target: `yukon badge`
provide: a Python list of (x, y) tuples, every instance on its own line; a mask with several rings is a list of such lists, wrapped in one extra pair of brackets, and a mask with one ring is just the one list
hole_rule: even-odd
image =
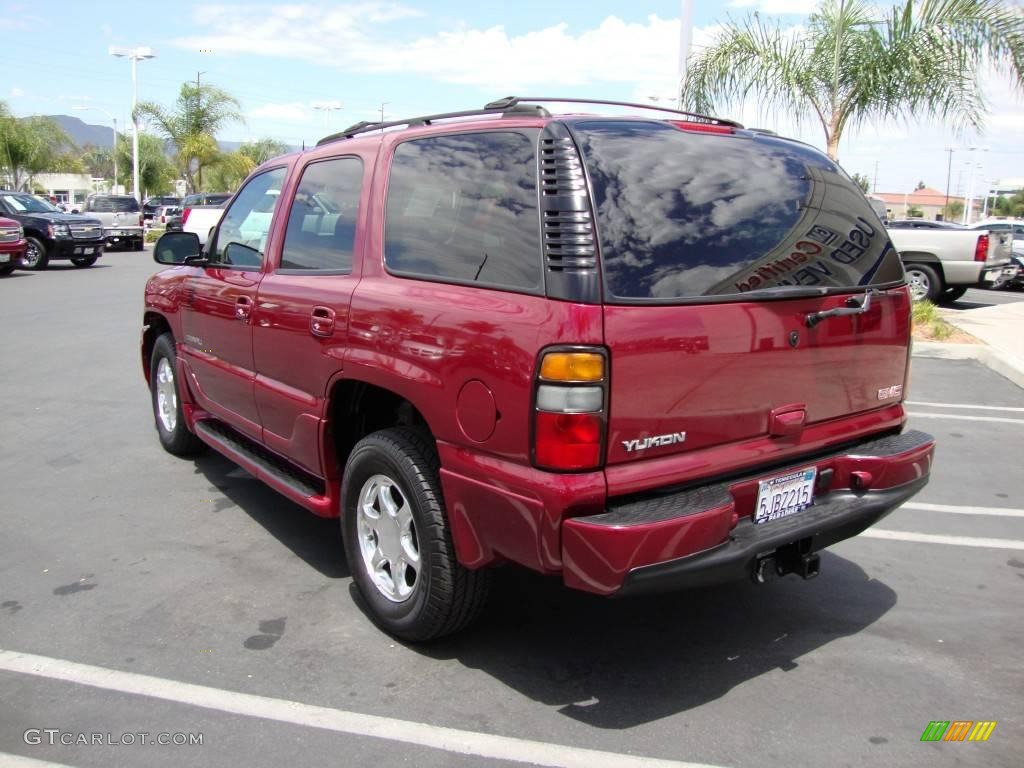
[(672, 445), (685, 442), (686, 436), (686, 432), (675, 432), (666, 434), (639, 439), (621, 441), (624, 448), (627, 452), (643, 450), (651, 447)]

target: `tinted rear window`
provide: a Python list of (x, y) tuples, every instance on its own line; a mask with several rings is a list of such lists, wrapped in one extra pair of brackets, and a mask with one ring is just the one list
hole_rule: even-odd
[(680, 130), (666, 123), (639, 121), (583, 121), (572, 126), (591, 176), (606, 288), (612, 298), (672, 301), (702, 296), (725, 296), (784, 285), (799, 285), (839, 288), (896, 283), (903, 279), (902, 267), (878, 219), (866, 199), (840, 169), (821, 153), (799, 144), (765, 136), (707, 134)]
[(88, 210), (95, 212), (139, 212), (139, 203), (132, 197), (100, 197), (92, 200), (89, 204)]

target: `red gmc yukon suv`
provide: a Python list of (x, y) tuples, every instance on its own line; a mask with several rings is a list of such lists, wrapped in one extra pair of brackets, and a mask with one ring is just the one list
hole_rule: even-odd
[(509, 98), (471, 111), (352, 126), (310, 149), (271, 160), (256, 170), (233, 197), (204, 247), (192, 233), (167, 233), (154, 249), (162, 270), (146, 286), (142, 355), (160, 441), (170, 453), (185, 455), (209, 445), (314, 514), (340, 518), (347, 561), (376, 622), (396, 636), (419, 641), (455, 632), (479, 613), (493, 566), (510, 562), (560, 577), (570, 587), (610, 596), (785, 574), (817, 575), (820, 549), (861, 532), (920, 490), (928, 480), (934, 445), (930, 435), (904, 429), (911, 304), (899, 258), (866, 198), (835, 163), (809, 146), (708, 117), (620, 104), (623, 115), (554, 114), (542, 105), (566, 100)]

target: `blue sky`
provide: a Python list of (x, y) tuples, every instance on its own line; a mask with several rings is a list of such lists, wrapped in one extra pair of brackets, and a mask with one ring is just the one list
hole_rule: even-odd
[[(381, 115), (396, 117), (477, 106), (510, 93), (648, 101), (649, 97), (671, 98), (677, 77), (680, 1), (670, 0), (563, 2), (530, 0), (508, 3), (421, 0), (269, 3), (239, 2), (53, 2), (45, 4), (0, 0), (0, 29), (6, 42), (0, 53), (0, 95), (16, 115), (71, 113), (90, 123), (110, 124), (102, 111), (72, 111), (75, 104), (103, 108), (127, 124), (131, 99), (130, 64), (107, 55), (108, 46), (152, 46), (158, 58), (138, 64), (140, 98), (171, 105), (182, 82), (197, 75), (239, 97), (247, 122), (225, 129), (221, 139), (242, 140), (272, 136), (292, 144), (312, 143), (328, 132)], [(952, 186), (964, 188), (971, 172), (980, 180), (1024, 176), (1024, 100), (994, 79), (988, 83), (994, 110), (984, 136), (958, 136), (936, 124), (886, 124), (849, 131), (839, 154), (845, 169), (874, 177), (877, 162), (879, 191), (904, 192), (921, 180), (942, 190), (946, 180), (947, 147), (987, 146), (988, 150), (953, 155)], [(708, 40), (718, 22), (756, 9), (789, 25), (803, 22), (813, 0), (698, 0), (693, 11), (695, 44)], [(753, 103), (735, 117), (749, 125), (773, 128), (823, 147), (820, 127), (792, 125), (781, 116), (760, 114)], [(326, 112), (312, 106), (340, 102), (342, 109)]]

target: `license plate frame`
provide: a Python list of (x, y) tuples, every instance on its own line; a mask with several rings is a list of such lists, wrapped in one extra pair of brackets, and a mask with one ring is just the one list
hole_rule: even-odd
[(753, 520), (754, 524), (763, 524), (798, 514), (813, 505), (815, 485), (817, 474), (817, 467), (805, 467), (785, 474), (759, 481), (758, 492), (755, 502)]

